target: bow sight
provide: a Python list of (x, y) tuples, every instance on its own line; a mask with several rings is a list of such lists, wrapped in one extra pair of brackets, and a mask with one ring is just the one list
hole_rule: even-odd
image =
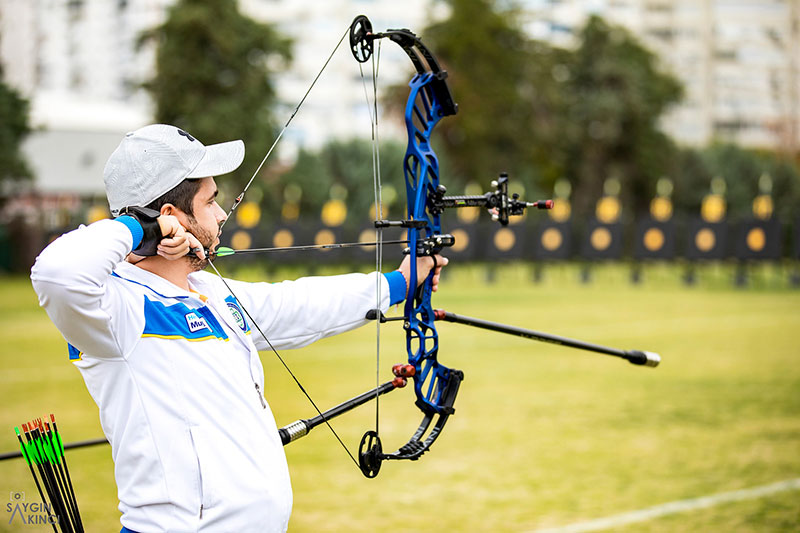
[(429, 210), (433, 213), (439, 214), (446, 208), (481, 207), (491, 210), (493, 220), (498, 221), (504, 226), (508, 225), (510, 216), (519, 216), (524, 214), (524, 210), (529, 207), (540, 209), (552, 209), (553, 201), (548, 199), (534, 202), (519, 201), (519, 194), (515, 193), (509, 199), (508, 190), (508, 183), (509, 179), (507, 173), (502, 172), (497, 180), (491, 182), (496, 191), (488, 192), (483, 195), (459, 196), (445, 196), (446, 189), (444, 185), (439, 185), (429, 198)]

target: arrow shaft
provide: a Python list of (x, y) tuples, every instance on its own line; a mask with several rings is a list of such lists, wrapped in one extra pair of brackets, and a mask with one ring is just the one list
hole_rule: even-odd
[(283, 247), (254, 248), (248, 249), (233, 250), (232, 253), (220, 253), (219, 256), (247, 253), (275, 252), (296, 251), (301, 251), (321, 249), (337, 249), (357, 247), (377, 246), (379, 244), (383, 245), (400, 244), (408, 244), (409, 240), (390, 240), (379, 242), (364, 242), (342, 243), (337, 243), (317, 245), (303, 245)]

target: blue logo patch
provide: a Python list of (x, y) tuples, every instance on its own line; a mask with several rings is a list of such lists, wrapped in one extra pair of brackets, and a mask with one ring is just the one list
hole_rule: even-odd
[(228, 301), (227, 306), (233, 317), (236, 323), (244, 333), (248, 330), (242, 313), (239, 307), (234, 302)]

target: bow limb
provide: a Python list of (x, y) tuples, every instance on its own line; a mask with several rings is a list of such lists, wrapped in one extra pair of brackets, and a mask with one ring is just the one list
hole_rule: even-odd
[(439, 187), (438, 159), (429, 142), (433, 129), (442, 118), (456, 113), (457, 109), (446, 83), (446, 76), (433, 55), (412, 32), (405, 30), (391, 30), (381, 33), (373, 33), (371, 24), (365, 16), (355, 18), (351, 30), (351, 49), (356, 60), (365, 63), (372, 55), (374, 41), (387, 38), (401, 46), (411, 60), (417, 72), (410, 82), (405, 117), (408, 140), (404, 163), (407, 204), (405, 221), (376, 221), (376, 227), (401, 226), (408, 230), (410, 269), (404, 313), (408, 359), (404, 376), (413, 378), (416, 405), (423, 413), (422, 421), (407, 443), (393, 452), (384, 453), (376, 423), (376, 430), (367, 432), (362, 439), (359, 451), (359, 460), (363, 474), (370, 478), (377, 476), (383, 460), (417, 459), (428, 450), (438, 437), (451, 414), (463, 374), (440, 363), (438, 337), (431, 300), (435, 268), (430, 271), (424, 281), (418, 285), (417, 257), (436, 254), (441, 247), (436, 244), (450, 240), (442, 239), (440, 213), (429, 210), (429, 198)]

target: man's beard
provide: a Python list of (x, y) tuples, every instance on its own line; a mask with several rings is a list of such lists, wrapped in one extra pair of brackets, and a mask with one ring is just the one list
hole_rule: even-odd
[(193, 252), (191, 252), (186, 256), (188, 259), (193, 271), (199, 271), (205, 269), (209, 263), (209, 259), (208, 254), (220, 232), (213, 233), (204, 229), (198, 225), (193, 217), (189, 217), (189, 225), (186, 229), (197, 238), (206, 253), (206, 257), (202, 259)]

